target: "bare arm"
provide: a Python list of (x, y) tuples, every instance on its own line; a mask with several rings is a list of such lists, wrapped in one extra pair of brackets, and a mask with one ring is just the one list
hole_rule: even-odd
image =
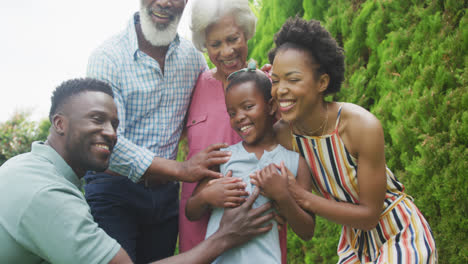
[(358, 168), (357, 175), (359, 187), (359, 203), (357, 204), (338, 202), (324, 198), (303, 190), (295, 184), (290, 184), (290, 190), (292, 194), (301, 207), (306, 210), (326, 218), (337, 223), (364, 230), (369, 230), (373, 228), (377, 225), (383, 206), (383, 201), (385, 196), (386, 184), (384, 148), (384, 140), (383, 131), (379, 121), (369, 113), (361, 115), (359, 120), (352, 119), (349, 123), (349, 132), (344, 132), (343, 138), (348, 139), (349, 147), (355, 154), (358, 158)]
[[(270, 202), (252, 210), (252, 204), (260, 193), (257, 187), (243, 205), (236, 208), (226, 210), (221, 220), (219, 229), (211, 236), (207, 239), (203, 241), (191, 250), (175, 256), (155, 262), (153, 264), (186, 264), (188, 259), (192, 264), (199, 264), (210, 263), (225, 251), (229, 249), (242, 244), (250, 240), (256, 236), (267, 232), (272, 228), (271, 224), (265, 226), (273, 217), (272, 213), (265, 214), (271, 207)], [(132, 263), (126, 252), (122, 248), (108, 264), (115, 264)]]
[[(266, 167), (256, 174), (256, 176), (252, 178), (252, 183), (261, 187), (266, 196), (275, 201), (276, 204), (281, 215), (284, 216), (296, 234), (304, 240), (310, 240), (314, 234), (315, 224), (315, 216), (303, 210), (296, 202), (290, 194), (288, 190), (288, 172), (282, 162), (280, 166), (273, 164)], [(300, 157), (297, 175), (297, 185), (304, 190), (310, 190), (311, 186), (311, 182), (309, 170), (305, 161), (302, 157)], [(281, 172), (277, 171), (280, 167)]]
[(243, 203), (246, 199), (241, 196), (248, 196), (248, 193), (244, 190), (246, 185), (240, 178), (231, 178), (232, 173), (230, 170), (224, 178), (211, 180), (206, 178), (198, 184), (189, 200), (187, 202), (185, 209), (186, 216), (189, 220), (194, 221), (199, 219), (213, 207), (226, 208), (231, 208), (236, 207)]
[(206, 177), (211, 178), (219, 178), (223, 176), (219, 173), (212, 169), (228, 161), (231, 154), (229, 151), (220, 151), (221, 148), (225, 148), (229, 145), (225, 143), (219, 143), (217, 144), (213, 144), (196, 154), (190, 159), (184, 162), (180, 162), (173, 160), (169, 160), (158, 157), (154, 157), (153, 161), (142, 177), (142, 179), (153, 185), (158, 184), (163, 184), (172, 181), (196, 182)]

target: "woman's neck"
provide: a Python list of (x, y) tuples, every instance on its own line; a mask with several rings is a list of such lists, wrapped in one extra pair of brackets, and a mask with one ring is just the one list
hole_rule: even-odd
[(291, 123), (292, 130), (295, 134), (311, 136), (319, 136), (324, 135), (328, 131), (329, 119), (329, 103), (325, 101), (319, 105), (315, 109), (310, 112), (313, 114), (310, 114), (303, 119), (296, 120)]

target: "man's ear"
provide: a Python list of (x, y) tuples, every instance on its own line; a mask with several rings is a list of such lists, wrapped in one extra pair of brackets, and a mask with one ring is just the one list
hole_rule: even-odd
[(275, 115), (278, 109), (278, 106), (276, 102), (273, 98), (269, 98), (271, 99), (268, 102), (268, 104), (270, 108), (269, 114), (271, 115)]
[(325, 73), (320, 76), (319, 83), (319, 92), (324, 92), (328, 87), (330, 81), (330, 77), (329, 75)]
[(55, 132), (59, 135), (63, 136), (65, 133), (67, 120), (66, 120), (65, 116), (60, 113), (58, 113), (54, 115), (52, 119), (52, 126)]

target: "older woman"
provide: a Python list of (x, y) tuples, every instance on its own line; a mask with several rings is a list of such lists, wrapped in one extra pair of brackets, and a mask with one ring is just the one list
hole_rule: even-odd
[[(211, 62), (217, 67), (201, 74), (196, 85), (188, 113), (187, 132), (189, 153), (187, 158), (214, 143), (224, 142), (230, 144), (238, 143), (242, 139), (231, 128), (225, 104), (224, 93), (227, 82), (227, 77), (233, 72), (246, 67), (246, 60), (248, 51), (247, 42), (255, 33), (256, 17), (250, 9), (247, 0), (198, 0), (193, 3), (191, 27), (193, 33), (192, 40), (195, 46), (201, 51), (207, 51)], [(179, 219), (179, 250), (183, 252), (193, 247), (204, 239), (209, 214), (197, 222), (189, 222), (185, 215), (185, 206), (196, 185), (192, 183), (183, 183), (182, 188)], [(209, 205), (214, 206), (232, 207), (242, 202), (243, 198), (239, 197), (233, 197), (228, 201), (206, 201)], [(242, 189), (243, 185), (235, 179), (226, 179), (216, 180), (214, 184), (221, 184), (227, 189)], [(286, 255), (285, 234), (282, 238), (283, 259)]]

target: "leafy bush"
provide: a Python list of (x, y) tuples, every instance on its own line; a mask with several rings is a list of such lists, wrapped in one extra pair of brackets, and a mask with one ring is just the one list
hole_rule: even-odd
[(37, 123), (33, 121), (28, 120), (28, 113), (17, 113), (12, 116), (10, 120), (0, 124), (0, 165), (13, 156), (30, 151), (32, 142), (40, 140), (42, 141), (46, 140), (50, 123), (47, 119)]
[[(249, 44), (252, 56), (259, 61), (265, 61), (273, 40), (272, 36), (286, 19), (299, 13), (306, 19), (319, 19), (345, 49), (346, 59), (346, 80), (341, 91), (333, 99), (356, 103), (369, 110), (380, 119), (385, 131), (387, 165), (406, 187), (406, 192), (415, 198), (415, 202), (430, 223), (437, 245), (440, 263), (468, 263), (468, 205), (467, 201), (468, 171), (468, 70), (468, 28), (467, 1), (446, 0), (442, 1), (413, 1), (401, 0), (385, 1), (363, 0), (308, 0), (304, 1), (296, 0), (278, 3), (269, 0), (261, 2), (256, 36)], [(340, 231), (337, 225), (318, 217), (315, 236), (310, 242), (302, 242), (292, 231), (288, 233), (289, 263), (336, 263), (336, 249)], [(302, 4), (302, 10), (298, 9), (298, 4)]]

